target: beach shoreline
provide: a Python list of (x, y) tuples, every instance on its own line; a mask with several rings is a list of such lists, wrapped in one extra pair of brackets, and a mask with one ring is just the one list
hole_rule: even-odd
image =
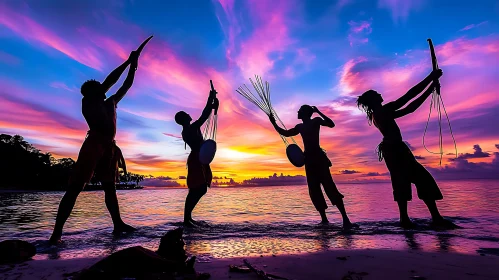
[[(243, 260), (246, 259), (257, 268), (278, 276), (290, 279), (340, 279), (351, 274), (352, 279), (412, 279), (455, 279), (499, 279), (499, 271), (495, 269), (499, 264), (499, 256), (479, 254), (462, 254), (443, 252), (430, 252), (415, 250), (404, 251), (371, 249), (353, 250), (347, 250), (339, 249), (307, 254), (284, 255), (242, 258), (227, 258), (206, 260), (196, 263), (195, 267), (198, 272), (206, 272), (211, 274), (211, 279), (238, 279), (245, 280), (260, 279), (253, 273), (245, 273), (229, 272), (229, 265), (243, 265)], [(54, 260), (33, 260), (18, 264), (4, 265), (0, 266), (0, 272), (5, 280), (52, 279), (65, 279), (71, 274), (91, 266), (103, 258), (82, 258), (80, 259)], [(413, 276), (425, 277), (418, 278)], [(354, 278), (358, 276), (362, 278)]]

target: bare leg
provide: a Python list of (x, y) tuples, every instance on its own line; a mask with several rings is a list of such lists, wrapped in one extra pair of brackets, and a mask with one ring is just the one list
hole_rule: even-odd
[(319, 212), (321, 216), (321, 224), (329, 224), (328, 218), (327, 218), (325, 210), (319, 210)]
[(105, 194), (105, 203), (108, 210), (111, 216), (114, 226), (113, 234), (114, 233), (130, 232), (136, 230), (132, 226), (125, 224), (122, 219), (120, 213), (119, 205), (117, 197), (115, 183), (110, 182), (106, 183), (103, 183), (103, 186)]
[(397, 201), (398, 207), (399, 207), (400, 217), (400, 223), (403, 228), (413, 228), (414, 226), (408, 215), (407, 202), (408, 201)]
[(433, 200), (424, 200), (424, 202), (429, 210), (432, 217), (432, 220), (436, 222), (443, 220), (443, 218), (440, 214), (435, 201)]
[(343, 222), (343, 227), (346, 229), (352, 228), (353, 226), (347, 215), (344, 205), (343, 201), (342, 199), (338, 201), (337, 200), (336, 205), (342, 216)]
[(442, 227), (448, 229), (453, 229), (460, 228), (459, 226), (450, 221), (443, 218), (439, 212), (439, 211), (436, 205), (436, 201), (432, 200), (424, 200), (424, 202), (427, 206), (431, 214), (432, 218), (432, 224), (438, 227)]
[(193, 226), (192, 212), (202, 197), (207, 192), (207, 188), (208, 187), (204, 186), (197, 189), (190, 189), (186, 198), (184, 212), (184, 225), (187, 226)]
[(343, 201), (343, 197), (339, 192), (336, 185), (333, 180), (328, 167), (328, 169), (323, 170), (321, 174), (322, 182), (325, 192), (329, 199), (338, 209), (342, 216), (343, 224), (344, 229), (349, 229), (353, 227), (353, 225), (349, 219), (347, 215)]
[(74, 207), (77, 198), (79, 194), (83, 188), (85, 184), (81, 183), (82, 184), (74, 184), (70, 186), (68, 191), (64, 195), (59, 205), (56, 221), (52, 235), (49, 241), (54, 244), (60, 242), (64, 225), (71, 213)]

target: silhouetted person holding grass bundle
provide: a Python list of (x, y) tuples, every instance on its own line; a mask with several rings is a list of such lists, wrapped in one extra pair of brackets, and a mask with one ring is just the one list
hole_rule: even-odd
[[(417, 189), (418, 197), (425, 202), (432, 216), (433, 223), (438, 226), (451, 227), (455, 226), (451, 222), (444, 219), (440, 214), (436, 205), (436, 200), (443, 199), (440, 189), (431, 174), (417, 161), (409, 148), (404, 142), (399, 128), (395, 120), (396, 119), (412, 113), (421, 106), (434, 90), (436, 84), (433, 82), (443, 75), (441, 70), (435, 70), (423, 80), (412, 88), (403, 96), (395, 101), (383, 105), (383, 99), (379, 93), (373, 90), (369, 90), (360, 96), (357, 101), (358, 106), (366, 112), (369, 124), (373, 123), (380, 131), (383, 136), (383, 141), (379, 144), (378, 149), (379, 160), (385, 160), (386, 165), (389, 170), (392, 183), (394, 199), (398, 204), (400, 215), (401, 226), (405, 228), (412, 228), (414, 225), (408, 215), (407, 206), (407, 202), (412, 200), (411, 183), (415, 184)], [(417, 97), (422, 92), (424, 93), (404, 108), (403, 108), (409, 101)], [(429, 84), (430, 86), (424, 91)]]
[[(71, 213), (78, 196), (95, 172), (95, 176), (102, 184), (105, 194), (105, 203), (113, 221), (115, 234), (133, 231), (133, 227), (125, 223), (121, 219), (115, 184), (118, 173), (118, 167), (122, 167), (126, 170), (122, 154), (114, 139), (116, 134), (116, 111), (117, 105), (131, 87), (133, 83), (138, 62), (139, 53), (133, 50), (128, 59), (121, 65), (109, 74), (103, 83), (93, 80), (86, 81), (81, 88), (82, 98), (82, 113), (89, 126), (87, 136), (80, 150), (76, 164), (74, 165), (68, 188), (60, 203), (53, 233), (50, 239), (51, 243), (56, 243), (60, 241), (64, 224)], [(128, 66), (130, 66), (128, 74), (121, 88), (113, 95), (106, 99), (106, 93), (118, 80)]]
[(192, 227), (196, 225), (197, 222), (192, 219), (192, 212), (199, 201), (206, 193), (208, 188), (211, 184), (212, 178), (212, 172), (209, 164), (202, 164), (199, 159), (200, 148), (204, 141), (201, 131), (201, 126), (206, 122), (210, 115), (212, 110), (216, 110), (219, 105), (215, 90), (211, 90), (205, 107), (199, 119), (191, 123), (192, 119), (190, 115), (183, 111), (176, 112), (175, 119), (176, 123), (183, 127), (182, 134), (182, 138), (186, 144), (190, 147), (191, 151), (188, 157), (187, 162), (188, 173), (187, 176), (187, 184), (189, 191), (185, 201), (184, 216), (184, 225), (188, 227)]
[[(322, 185), (326, 194), (333, 205), (336, 205), (342, 216), (343, 220), (343, 227), (348, 229), (353, 226), (346, 213), (343, 201), (343, 196), (338, 190), (333, 180), (329, 169), (332, 165), (325, 152), (320, 146), (320, 127), (325, 126), (331, 128), (335, 126), (334, 122), (328, 117), (318, 110), (315, 106), (303, 105), (298, 112), (298, 119), (302, 120), (302, 124), (297, 124), (294, 128), (287, 130), (278, 126), (275, 119), (272, 115), (269, 118), (277, 132), (286, 137), (291, 137), (300, 134), (302, 137), (304, 145), (305, 163), (305, 168), (310, 197), (315, 207), (320, 214), (322, 219), (322, 223), (329, 223), (325, 211), (328, 207), (324, 198), (320, 185)], [(319, 114), (322, 117), (311, 118), (314, 112)]]

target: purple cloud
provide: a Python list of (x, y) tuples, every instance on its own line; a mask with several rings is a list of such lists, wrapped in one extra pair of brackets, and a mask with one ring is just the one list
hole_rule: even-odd
[(267, 186), (283, 186), (298, 185), (302, 185), (306, 184), (306, 177), (302, 175), (283, 175), (282, 172), (280, 176), (275, 174), (266, 178), (253, 178), (243, 181), (241, 185), (246, 185)]
[(481, 147), (477, 144), (473, 146), (474, 152), (475, 153), (469, 154), (471, 153), (460, 154), (457, 159), (451, 159), (454, 160), (466, 159), (479, 158), (483, 158), (490, 157), (490, 153), (484, 152), (483, 152)]
[(499, 179), (499, 152), (494, 152), (492, 156), (493, 157), (492, 162), (482, 162), (474, 163), (467, 160), (469, 158), (476, 158), (474, 154), (481, 155), (480, 157), (484, 157), (484, 154), (489, 154), (482, 152), (478, 145), (474, 145), (475, 153), (473, 154), (465, 154), (470, 156), (459, 157), (451, 161), (451, 164), (441, 168), (426, 167), (433, 175), (439, 179)]
[(180, 187), (181, 185), (176, 181), (172, 178), (167, 176), (159, 176), (161, 177), (149, 178), (145, 179), (142, 183), (144, 186), (151, 187)]
[(340, 173), (341, 174), (347, 175), (352, 174), (360, 173), (359, 171), (353, 170), (341, 170)]
[(364, 44), (369, 42), (369, 40), (367, 36), (368, 35), (372, 33), (372, 29), (371, 25), (372, 23), (372, 19), (368, 20), (370, 21), (361, 21), (357, 22), (352, 20), (347, 23), (350, 25), (350, 31), (348, 37), (348, 41), (349, 39), (350, 46)]

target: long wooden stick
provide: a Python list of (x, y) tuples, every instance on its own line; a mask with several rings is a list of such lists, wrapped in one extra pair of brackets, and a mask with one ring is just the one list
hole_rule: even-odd
[[(146, 39), (137, 49), (136, 52), (138, 52), (139, 57), (141, 53), (145, 46), (153, 37), (152, 35)], [(138, 68), (134, 69), (137, 70), (137, 69)]]
[[(434, 46), (431, 39), (427, 39), (427, 42), (428, 40), (431, 56), (432, 62), (432, 66), (433, 70), (435, 70), (439, 69), (435, 51), (434, 48)], [(436, 91), (439, 96), (440, 94), (440, 90), (441, 88), (439, 79), (437, 79), (435, 80), (436, 86)]]

